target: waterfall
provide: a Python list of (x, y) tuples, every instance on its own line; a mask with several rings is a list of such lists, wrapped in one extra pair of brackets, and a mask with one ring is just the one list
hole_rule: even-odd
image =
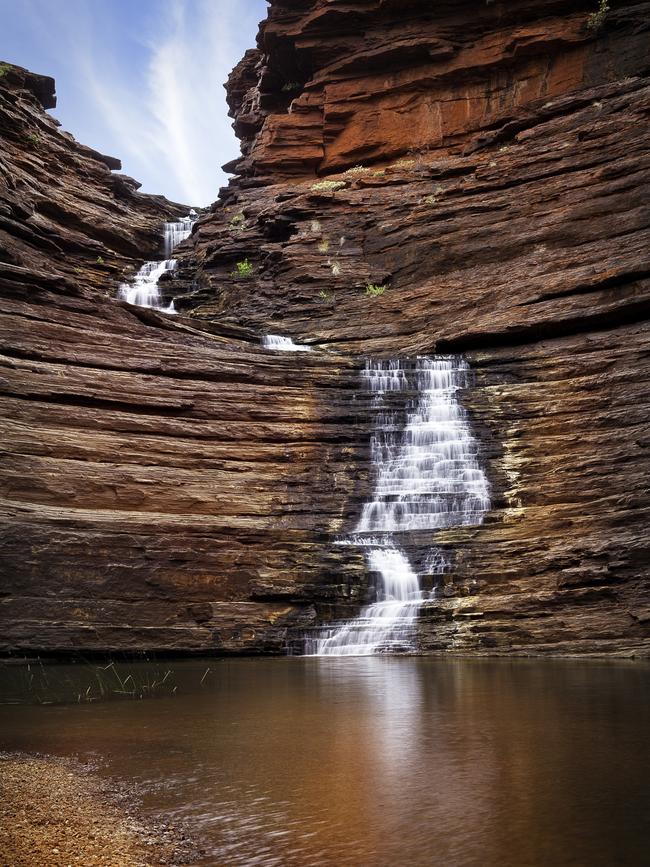
[(298, 344), (288, 337), (277, 335), (265, 335), (262, 339), (262, 344), (264, 347), (278, 351), (288, 351), (299, 352), (312, 351), (311, 347), (304, 344)]
[(176, 259), (166, 259), (161, 261), (149, 261), (144, 263), (135, 276), (132, 284), (125, 283), (120, 286), (120, 297), (129, 303), (138, 306), (149, 308), (168, 313), (175, 313), (173, 300), (168, 307), (163, 306), (158, 281), (164, 272), (174, 270), (176, 263)]
[[(413, 360), (368, 361), (362, 374), (377, 415), (369, 449), (376, 480), (372, 497), (365, 505), (353, 534), (340, 542), (362, 547), (370, 572), (378, 576), (377, 600), (364, 608), (358, 618), (325, 631), (325, 636), (307, 640), (306, 651), (319, 655), (361, 655), (394, 650), (413, 650), (417, 613), (425, 598), (419, 579), (399, 538), (413, 531), (434, 531), (453, 526), (480, 524), (490, 506), (488, 482), (478, 460), (478, 444), (469, 427), (465, 412), (455, 393), (467, 384), (468, 364), (458, 357), (424, 357)], [(425, 558), (425, 570), (444, 570), (448, 564), (443, 552), (432, 545)]]
[(163, 235), (165, 259), (160, 261), (148, 261), (143, 264), (135, 276), (133, 282), (121, 284), (119, 288), (119, 297), (131, 304), (152, 309), (169, 314), (176, 314), (173, 301), (167, 306), (163, 305), (158, 283), (161, 277), (165, 272), (174, 270), (176, 266), (176, 260), (170, 257), (173, 250), (182, 241), (189, 237), (193, 225), (197, 218), (197, 213), (193, 209), (188, 216), (176, 221), (164, 223)]
[(192, 227), (197, 218), (196, 212), (192, 209), (188, 215), (177, 221), (164, 223), (164, 251), (165, 259), (170, 259), (172, 252), (177, 245), (188, 238), (191, 233)]

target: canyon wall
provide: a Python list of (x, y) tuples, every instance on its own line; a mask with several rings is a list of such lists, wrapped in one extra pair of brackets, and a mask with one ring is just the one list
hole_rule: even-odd
[[(154, 254), (157, 222), (182, 212), (159, 198), (142, 196), (99, 155), (71, 142), (42, 111), (52, 85), (21, 70), (0, 78), (3, 113), (3, 216), (0, 225), (4, 418), (2, 648), (16, 650), (124, 649), (277, 652), (304, 628), (358, 609), (370, 579), (358, 551), (335, 544), (337, 534), (353, 526), (369, 490), (368, 441), (373, 417), (358, 378), (364, 357), (463, 352), (473, 368), (473, 385), (462, 393), (491, 479), (493, 507), (483, 526), (436, 533), (452, 564), (444, 575), (427, 576), (438, 593), (420, 617), (420, 646), (431, 652), (646, 654), (650, 645), (648, 446), (649, 306), (650, 3), (620, 3), (598, 20), (593, 2), (396, 2), (377, 0), (274, 0), (257, 42), (229, 77), (228, 98), (243, 154), (228, 167), (237, 174), (179, 252), (180, 268), (165, 289), (183, 315), (171, 318), (111, 300), (119, 273)], [(293, 355), (263, 350), (258, 337), (270, 331), (312, 344), (316, 352)], [(30, 159), (30, 124), (47, 127), (48, 139)], [(94, 203), (87, 220), (73, 221), (74, 200)], [(59, 186), (51, 159), (68, 166)], [(243, 261), (251, 264), (250, 276), (236, 276)], [(432, 540), (411, 539), (414, 550)]]

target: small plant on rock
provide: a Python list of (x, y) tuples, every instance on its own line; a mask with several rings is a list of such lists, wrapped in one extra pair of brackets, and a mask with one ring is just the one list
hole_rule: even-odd
[(366, 173), (371, 170), (361, 165), (356, 165), (346, 170), (345, 175), (358, 175)]
[(438, 201), (438, 196), (444, 192), (444, 188), (440, 185), (437, 185), (434, 189), (433, 194), (428, 195), (423, 198), (423, 203), (429, 205), (435, 205)]
[(35, 133), (29, 133), (27, 136), (28, 139), (32, 144), (37, 145), (40, 141), (40, 137)]
[(370, 284), (366, 284), (365, 291), (366, 294), (371, 297), (377, 297), (383, 295), (387, 287), (386, 285), (382, 285), (372, 284), (368, 283)]
[(315, 192), (334, 192), (346, 187), (346, 181), (323, 180), (312, 185), (311, 190)]
[(240, 230), (244, 227), (245, 223), (245, 219), (244, 214), (240, 212), (240, 213), (234, 215), (230, 220), (228, 224), (229, 229), (236, 231)]
[(248, 279), (254, 274), (254, 268), (252, 264), (248, 259), (244, 259), (244, 260), (236, 263), (235, 269), (230, 276), (242, 279)]
[(593, 12), (588, 16), (587, 23), (588, 28), (595, 31), (601, 28), (605, 21), (607, 14), (610, 10), (607, 0), (599, 0), (597, 11)]
[(329, 293), (324, 290), (320, 290), (317, 296), (323, 300), (327, 300), (331, 297)]
[(330, 247), (330, 242), (326, 238), (319, 242), (318, 247), (319, 252), (324, 254), (328, 252)]
[(6, 63), (0, 63), (0, 77), (2, 77), (8, 73), (11, 68), (11, 65)]
[(98, 256), (96, 260), (96, 263), (100, 265), (102, 265), (104, 264), (104, 260), (102, 256)]

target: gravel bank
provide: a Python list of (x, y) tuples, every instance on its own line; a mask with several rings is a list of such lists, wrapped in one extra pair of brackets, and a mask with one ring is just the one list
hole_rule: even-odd
[(194, 863), (195, 853), (180, 833), (163, 824), (155, 824), (139, 819), (131, 806), (128, 791), (95, 775), (87, 766), (69, 759), (0, 753), (0, 866), (5, 867), (77, 867), (147, 867), (151, 865), (186, 865)]

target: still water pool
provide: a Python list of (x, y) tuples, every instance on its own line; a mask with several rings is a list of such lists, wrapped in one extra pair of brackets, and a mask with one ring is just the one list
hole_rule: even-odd
[[(98, 674), (93, 666), (52, 666), (45, 669), (48, 693), (40, 671), (3, 667), (0, 715), (2, 748), (104, 759), (104, 773), (138, 785), (146, 813), (184, 820), (208, 848), (206, 864), (323, 867), (585, 867), (650, 864), (650, 668), (647, 664), (562, 661), (446, 660), (409, 657), (174, 661), (125, 665)], [(137, 689), (157, 697), (131, 700), (124, 694)], [(66, 699), (74, 702), (32, 705), (25, 700)], [(103, 690), (104, 700), (86, 701)]]

